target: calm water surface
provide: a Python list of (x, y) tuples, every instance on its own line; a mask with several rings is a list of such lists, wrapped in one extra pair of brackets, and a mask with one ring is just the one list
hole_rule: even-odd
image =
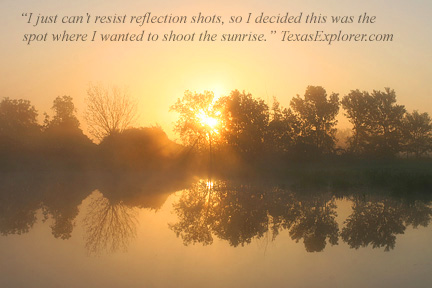
[(83, 180), (71, 178), (66, 181), (57, 179), (49, 184), (24, 183), (15, 179), (3, 184), (1, 193), (0, 242), (0, 287), (432, 287), (432, 230), (429, 224), (432, 216), (430, 201), (421, 197), (403, 197), (377, 191), (367, 193), (363, 191), (337, 192), (326, 189), (302, 189), (296, 191), (283, 185), (253, 184), (242, 182), (196, 180), (192, 184), (164, 186), (166, 181), (156, 181), (157, 185), (144, 188), (134, 182), (117, 186), (109, 183), (97, 189)]

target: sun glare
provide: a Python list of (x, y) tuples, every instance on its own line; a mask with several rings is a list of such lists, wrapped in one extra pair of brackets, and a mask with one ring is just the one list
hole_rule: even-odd
[(206, 185), (207, 189), (212, 189), (214, 185), (213, 181), (210, 180), (206, 182)]
[(216, 129), (217, 125), (219, 124), (219, 120), (215, 117), (210, 116), (209, 114), (213, 115), (214, 116), (218, 116), (222, 113), (219, 111), (214, 112), (214, 106), (219, 98), (222, 96), (219, 92), (218, 94), (214, 94), (214, 97), (212, 101), (207, 109), (200, 109), (196, 114), (197, 119), (198, 117), (198, 122), (203, 126), (210, 128), (210, 131), (217, 134), (218, 132)]
[(215, 118), (208, 116), (202, 109), (197, 113), (197, 117), (202, 125), (204, 126), (208, 126), (211, 130), (214, 130), (218, 123), (218, 120)]

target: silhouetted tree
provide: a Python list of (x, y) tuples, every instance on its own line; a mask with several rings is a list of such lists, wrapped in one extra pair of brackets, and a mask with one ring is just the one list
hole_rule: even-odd
[(222, 125), (221, 136), (224, 143), (234, 150), (247, 158), (255, 156), (262, 151), (263, 147), (264, 139), (269, 119), (269, 114), (268, 107), (262, 99), (254, 99), (250, 93), (241, 92), (234, 90), (227, 96), (220, 98), (218, 104), (221, 108), (222, 115), (221, 117)]
[(385, 88), (385, 92), (377, 91), (373, 91), (372, 96), (374, 99), (374, 108), (372, 111), (372, 120), (374, 125), (372, 126), (371, 145), (374, 151), (378, 152), (381, 155), (393, 155), (400, 151), (402, 124), (403, 117), (406, 111), (403, 105), (396, 104), (396, 95), (394, 91), (389, 88)]
[(174, 111), (179, 113), (179, 118), (176, 123), (174, 130), (180, 137), (184, 145), (189, 146), (193, 146), (199, 149), (206, 149), (206, 146), (209, 144), (210, 140), (214, 142), (218, 139), (209, 139), (213, 136), (212, 134), (217, 133), (220, 128), (219, 118), (220, 114), (214, 106), (216, 101), (213, 91), (204, 91), (204, 93), (198, 93), (189, 91), (185, 91), (184, 95), (181, 99), (179, 98), (175, 104), (170, 107), (170, 111)]
[(273, 105), (271, 111), (271, 116), (270, 121), (266, 130), (265, 140), (266, 150), (271, 153), (278, 155), (285, 154), (293, 151), (293, 147), (297, 140), (297, 138), (300, 132), (300, 124), (296, 116), (292, 112), (292, 110), (280, 107), (279, 103), (274, 97)]
[(403, 122), (403, 139), (404, 151), (408, 153), (413, 153), (417, 157), (419, 157), (431, 151), (432, 151), (432, 122), (430, 116), (426, 112), (420, 114), (417, 110), (412, 113), (406, 113)]
[(45, 127), (43, 135), (43, 140), (41, 144), (41, 153), (45, 161), (50, 160), (52, 165), (65, 168), (75, 166), (81, 166), (88, 163), (91, 156), (94, 152), (94, 145), (90, 139), (86, 136), (80, 128), (79, 120), (77, 119), (75, 106), (73, 102), (73, 98), (69, 96), (58, 96), (53, 102), (52, 109), (54, 113), (52, 119), (45, 113)]
[(0, 103), (0, 138), (4, 145), (8, 143), (14, 145), (27, 142), (30, 139), (23, 139), (26, 137), (33, 137), (36, 133), (40, 132), (40, 127), (37, 122), (38, 114), (34, 106), (31, 105), (30, 101), (21, 99), (17, 100), (13, 100), (5, 97)]
[(396, 104), (396, 95), (394, 91), (387, 87), (384, 92), (374, 90), (372, 94), (356, 90), (345, 96), (342, 101), (342, 105), (347, 112), (346, 115), (354, 126), (354, 134), (350, 141), (351, 145), (352, 152), (371, 154), (383, 156), (392, 156), (401, 151), (402, 127), (402, 122), (405, 111), (404, 106)]
[(294, 114), (298, 119), (300, 123), (300, 132), (299, 145), (303, 146), (306, 151), (303, 152), (312, 152), (307, 148), (310, 147), (319, 153), (332, 153), (335, 145), (335, 126), (337, 122), (336, 117), (339, 110), (339, 101), (338, 94), (333, 93), (328, 97), (325, 89), (320, 86), (308, 86), (305, 93), (304, 98), (302, 98), (298, 95), (290, 101), (290, 106)]
[(21, 169), (26, 162), (31, 160), (37, 153), (35, 153), (37, 144), (40, 138), (41, 129), (37, 122), (38, 113), (28, 100), (13, 100), (5, 97), (0, 103), (0, 158), (2, 162), (0, 168), (1, 169)]
[(351, 152), (358, 154), (364, 153), (370, 140), (369, 140), (371, 131), (373, 126), (372, 116), (371, 114), (373, 110), (375, 105), (373, 97), (367, 92), (361, 92), (358, 90), (352, 90), (348, 95), (344, 96), (341, 102), (343, 107), (346, 112), (345, 114), (353, 126), (353, 135), (349, 139), (349, 148)]
[(107, 88), (100, 85), (92, 85), (88, 88), (86, 100), (87, 107), (84, 116), (89, 127), (89, 131), (96, 139), (101, 140), (105, 137), (114, 133), (120, 133), (130, 126), (137, 119), (137, 103), (130, 95), (126, 89), (121, 89), (117, 87)]
[(0, 102), (0, 135), (5, 136), (9, 136), (17, 134), (17, 133), (26, 132), (33, 130), (37, 130), (39, 126), (37, 122), (37, 118), (38, 114), (34, 106), (31, 105), (30, 101), (26, 100), (18, 99), (20, 100), (5, 98)]

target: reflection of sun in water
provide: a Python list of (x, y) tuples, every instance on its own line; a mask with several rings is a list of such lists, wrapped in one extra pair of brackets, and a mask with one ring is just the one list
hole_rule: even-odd
[(214, 185), (213, 181), (210, 180), (206, 182), (206, 185), (207, 189), (212, 189)]

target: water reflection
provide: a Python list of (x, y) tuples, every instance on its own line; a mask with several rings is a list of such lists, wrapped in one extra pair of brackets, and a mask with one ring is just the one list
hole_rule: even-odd
[(337, 245), (340, 239), (348, 244), (350, 248), (366, 247), (370, 245), (374, 248), (384, 248), (385, 252), (395, 247), (396, 235), (403, 234), (407, 227), (427, 226), (431, 222), (432, 210), (428, 202), (374, 195), (366, 195), (361, 193), (347, 194), (343, 197), (352, 201), (352, 214), (343, 222), (344, 226), (341, 230), (336, 220), (337, 214), (336, 196), (329, 192), (322, 191), (316, 193), (262, 184), (246, 185), (228, 181), (215, 181), (210, 188), (205, 181), (200, 181), (185, 191), (174, 205), (174, 210), (178, 217), (178, 222), (168, 225), (183, 241), (185, 245), (200, 243), (207, 245), (213, 242), (214, 237), (225, 240), (232, 246), (244, 245), (250, 243), (252, 239), (259, 239), (269, 231), (274, 241), (283, 229), (288, 231), (291, 239), (297, 242), (303, 241), (306, 252), (319, 252), (324, 250), (328, 243), (332, 245)]
[(426, 227), (431, 220), (432, 210), (428, 205), (419, 201), (409, 202), (371, 195), (366, 197), (354, 198), (352, 206), (353, 212), (345, 221), (346, 227), (342, 228), (341, 238), (352, 248), (366, 247), (370, 245), (374, 248), (384, 247), (385, 251), (395, 248), (396, 239), (396, 235), (403, 234), (407, 226), (412, 226), (415, 228), (422, 226)]
[[(113, 173), (86, 174), (57, 172), (48, 174), (40, 173), (3, 175), (0, 180), (0, 235), (23, 234), (29, 232), (37, 221), (37, 216), (41, 210), (42, 221), (47, 221), (55, 238), (66, 240), (73, 237), (75, 227), (81, 224), (84, 229), (84, 244), (90, 255), (105, 252), (125, 251), (136, 236), (138, 225), (145, 225), (138, 222), (138, 213), (143, 209), (159, 211), (170, 195), (180, 190), (172, 209), (177, 219), (169, 224), (169, 228), (187, 245), (194, 244), (211, 245), (217, 238), (234, 247), (249, 245), (253, 240), (270, 235), (273, 240), (279, 241), (279, 235), (284, 231), (294, 241), (301, 243), (307, 252), (320, 252), (330, 245), (345, 243), (349, 248), (357, 249), (364, 247), (378, 248), (388, 251), (396, 248), (397, 236), (405, 233), (408, 227), (428, 227), (432, 217), (431, 200), (407, 193), (397, 196), (383, 190), (375, 191), (359, 188), (334, 191), (327, 186), (310, 188), (300, 187), (274, 181), (253, 181), (227, 180), (209, 181), (203, 180), (193, 181), (187, 177), (176, 177), (163, 173), (148, 175)], [(351, 208), (344, 220), (338, 219), (338, 199), (349, 201)]]
[(137, 208), (128, 207), (122, 202), (112, 203), (98, 191), (92, 194), (88, 210), (84, 218), (83, 223), (85, 227), (85, 245), (89, 254), (98, 254), (102, 251), (114, 252), (119, 250), (126, 251), (130, 241), (135, 238), (138, 222), (137, 218), (138, 212)]
[(88, 195), (93, 189), (87, 180), (83, 175), (71, 173), (64, 174), (60, 173), (42, 174), (33, 173), (29, 174), (24, 173), (20, 174), (13, 173), (6, 175), (2, 175), (1, 179), (0, 194), (0, 233), (4, 235), (28, 233), (36, 222), (37, 218), (37, 211), (42, 210), (43, 214), (43, 221), (50, 219), (54, 222), (50, 225), (54, 237), (64, 239), (70, 238), (74, 225), (74, 220), (79, 213), (78, 206)]
[(177, 223), (169, 225), (178, 236), (182, 238), (185, 245), (199, 243), (206, 245), (211, 244), (214, 236), (227, 241), (232, 246), (244, 245), (250, 243), (252, 239), (259, 239), (270, 231), (274, 240), (281, 230), (287, 229), (292, 239), (298, 242), (302, 240), (307, 251), (321, 251), (325, 248), (327, 241), (333, 245), (337, 244), (339, 232), (338, 224), (335, 219), (336, 215), (334, 199), (331, 195), (310, 195), (301, 197), (287, 190), (276, 188), (268, 188), (262, 185), (247, 185), (224, 181), (215, 181), (212, 188), (208, 188), (204, 181), (200, 181), (190, 189), (184, 191), (178, 202), (173, 205), (179, 219)]
[[(66, 240), (72, 237), (75, 225), (83, 225), (85, 232), (85, 246), (90, 254), (98, 254), (103, 251), (113, 252), (126, 250), (129, 243), (135, 236), (138, 223), (137, 214), (139, 208), (158, 210), (165, 202), (169, 195), (176, 191), (183, 189), (190, 182), (184, 177), (169, 177), (165, 174), (140, 175), (129, 173), (96, 173), (90, 174), (59, 171), (55, 173), (13, 173), (6, 175), (0, 175), (0, 234), (5, 236), (14, 234), (18, 235), (28, 233), (37, 221), (38, 211), (41, 211), (41, 221), (50, 223), (51, 233), (56, 238)], [(81, 212), (84, 216), (82, 222), (76, 220)], [(89, 200), (87, 205), (81, 205), (85, 199)]]

